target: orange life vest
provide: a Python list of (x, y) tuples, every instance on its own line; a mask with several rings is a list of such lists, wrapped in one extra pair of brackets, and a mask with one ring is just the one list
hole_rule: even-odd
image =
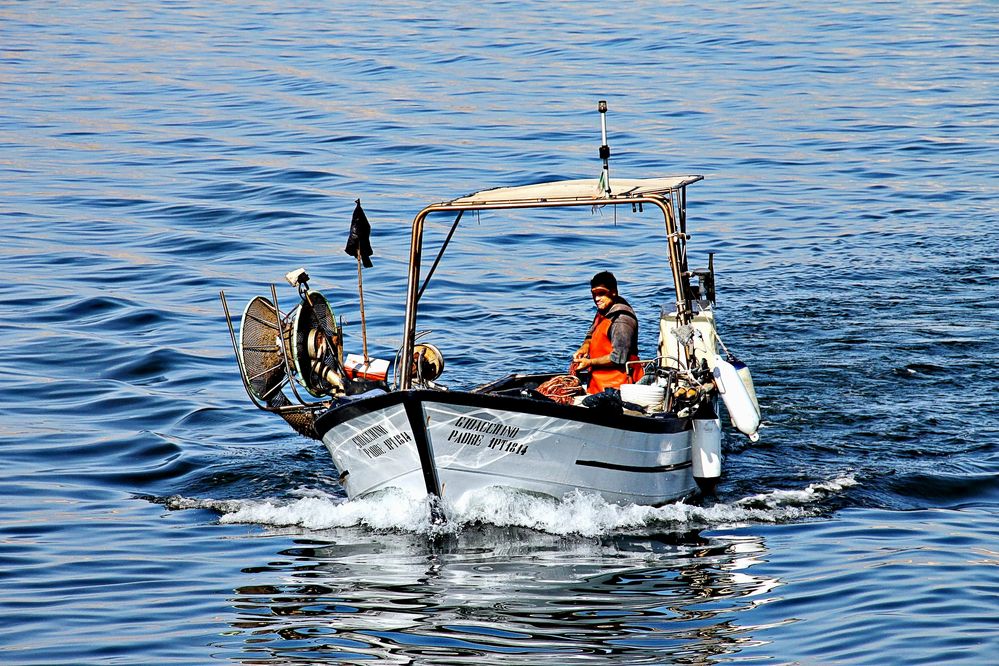
[[(618, 367), (591, 368), (591, 379), (588, 385), (587, 393), (592, 394), (600, 393), (607, 388), (616, 388), (625, 383), (635, 383), (645, 375), (641, 364), (636, 364), (631, 367), (630, 374)], [(589, 355), (591, 359), (611, 354), (614, 346), (608, 333), (613, 320), (597, 312), (593, 325), (589, 348)], [(639, 360), (638, 356), (634, 354), (629, 354), (628, 361)]]

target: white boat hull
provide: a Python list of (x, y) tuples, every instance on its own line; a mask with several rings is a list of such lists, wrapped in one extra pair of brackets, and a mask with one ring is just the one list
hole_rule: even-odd
[(689, 420), (603, 413), (598, 410), (524, 398), (473, 393), (412, 390), (366, 396), (333, 408), (317, 419), (317, 429), (331, 455), (350, 499), (395, 487), (418, 497), (429, 493), (454, 503), (467, 493), (494, 485), (560, 497), (575, 489), (599, 494), (609, 502), (660, 505), (692, 495), (697, 487), (692, 473), (691, 428)]

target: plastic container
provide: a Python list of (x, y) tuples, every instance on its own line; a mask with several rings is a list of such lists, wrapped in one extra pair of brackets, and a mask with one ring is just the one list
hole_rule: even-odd
[(385, 380), (388, 374), (390, 362), (386, 360), (378, 359), (369, 359), (369, 363), (365, 365), (363, 356), (354, 354), (348, 354), (345, 359), (344, 365), (347, 376), (352, 379), (381, 380)]
[(665, 396), (665, 388), (654, 385), (630, 384), (622, 384), (619, 388), (622, 401), (632, 403), (644, 407), (650, 407), (663, 403)]

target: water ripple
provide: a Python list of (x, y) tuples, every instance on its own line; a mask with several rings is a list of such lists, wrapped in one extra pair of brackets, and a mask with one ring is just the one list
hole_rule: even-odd
[[(5, 187), (0, 214), (8, 229), (1, 258), (0, 448), (5, 466), (0, 541), (10, 628), (0, 630), (5, 659), (22, 663), (255, 661), (612, 662), (988, 663), (999, 640), (988, 613), (997, 592), (993, 520), (999, 462), (997, 259), (995, 12), (990, 3), (695, 5), (501, 3), (461, 5), (441, 14), (420, 7), (262, 2), (245, 5), (90, 2), (69, 12), (53, 3), (16, 3), (0, 8), (0, 171)], [(364, 275), (369, 346), (388, 359), (398, 348), (410, 220), (421, 206), (488, 187), (597, 175), (597, 99), (608, 99), (612, 174), (704, 173), (688, 199), (693, 267), (716, 251), (720, 329), (727, 345), (751, 365), (765, 411), (762, 443), (725, 435), (726, 479), (708, 504), (648, 512), (578, 502), (560, 505), (491, 499), (439, 543), (411, 525), (422, 508), (346, 503), (326, 453), (246, 403), (217, 299), (224, 287), (236, 309), (302, 264), (347, 320), (349, 352), (361, 346), (355, 263), (341, 251), (354, 200), (360, 196), (374, 227), (375, 266)], [(486, 214), (465, 220), (433, 282), (422, 320), (448, 357), (448, 380), (457, 386), (524, 368), (560, 369), (588, 325), (587, 280), (597, 267), (614, 270), (645, 323), (671, 298), (661, 245), (651, 245), (647, 216), (605, 209), (565, 217)], [(428, 247), (441, 243), (451, 220), (430, 219)], [(643, 323), (641, 349), (655, 348), (655, 330)]]

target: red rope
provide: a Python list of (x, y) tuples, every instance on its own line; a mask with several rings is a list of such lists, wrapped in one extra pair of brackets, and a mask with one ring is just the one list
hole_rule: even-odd
[(579, 379), (577, 377), (569, 375), (563, 376), (556, 376), (540, 385), (537, 389), (538, 392), (552, 400), (561, 404), (571, 404), (575, 396), (583, 394), (583, 389)]

